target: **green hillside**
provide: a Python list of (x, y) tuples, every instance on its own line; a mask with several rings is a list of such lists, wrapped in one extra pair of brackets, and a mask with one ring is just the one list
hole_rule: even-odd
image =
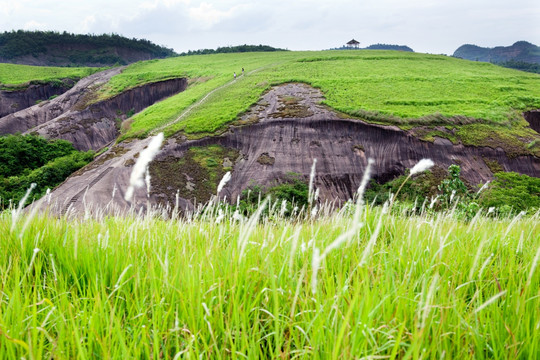
[[(156, 129), (163, 130), (169, 135), (179, 131), (196, 136), (217, 132), (232, 122), (260, 98), (271, 86), (288, 82), (304, 82), (322, 90), (326, 98), (324, 104), (344, 114), (372, 122), (397, 125), (405, 129), (422, 128), (420, 136), (430, 140), (435, 135), (446, 137), (455, 142), (481, 145), (494, 140), (505, 148), (520, 152), (530, 151), (527, 147), (538, 135), (530, 129), (521, 115), (523, 111), (540, 108), (540, 76), (499, 67), (491, 64), (467, 61), (449, 57), (392, 51), (323, 51), (319, 52), (287, 52), (207, 55), (172, 58), (139, 63), (129, 66), (123, 73), (113, 77), (101, 94), (101, 98), (112, 96), (129, 88), (151, 81), (180, 76), (189, 77), (191, 85), (186, 91), (150, 107), (135, 116), (124, 137), (144, 137)], [(233, 71), (240, 75), (242, 66), (246, 73), (233, 82)], [(528, 140), (521, 144), (515, 140), (519, 137)], [(447, 127), (446, 133), (434, 128)]]
[(30, 66), (26, 65), (20, 65), (0, 63), (0, 90), (5, 89), (20, 88), (31, 82), (48, 82), (55, 81), (67, 78), (78, 79), (88, 76), (103, 69), (99, 68), (91, 68), (87, 67), (79, 68), (55, 67)]

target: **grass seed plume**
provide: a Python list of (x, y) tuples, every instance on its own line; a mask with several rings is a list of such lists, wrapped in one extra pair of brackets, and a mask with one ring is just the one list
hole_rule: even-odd
[(147, 148), (140, 152), (139, 158), (134, 167), (130, 177), (130, 184), (126, 190), (125, 199), (127, 202), (132, 200), (135, 189), (144, 186), (144, 182), (143, 178), (147, 170), (148, 165), (159, 151), (164, 138), (163, 132), (159, 134), (152, 138)]

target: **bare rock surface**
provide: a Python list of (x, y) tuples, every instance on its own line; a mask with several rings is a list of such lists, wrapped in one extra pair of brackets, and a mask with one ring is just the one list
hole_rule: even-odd
[(112, 98), (98, 102), (92, 103), (98, 89), (115, 75), (121, 72), (123, 68), (115, 68), (94, 74), (80, 81), (70, 90), (54, 99), (39, 104), (7, 116), (0, 118), (0, 134), (17, 133), (15, 132), (40, 134), (47, 138), (64, 139), (72, 142), (75, 148), (79, 150), (99, 150), (113, 141), (119, 136), (119, 127), (128, 112), (136, 113), (158, 101), (187, 89), (187, 79), (183, 78), (172, 79), (144, 85), (124, 92)]
[(0, 90), (0, 118), (35, 105), (38, 102), (47, 100), (53, 96), (57, 96), (65, 92), (74, 85), (74, 81), (70, 79), (66, 79), (62, 82), (42, 84), (32, 84), (22, 89), (4, 90)]
[[(190, 193), (209, 179), (198, 179), (187, 167), (178, 165), (190, 148), (217, 145), (227, 149), (234, 149), (238, 154), (237, 159), (223, 158), (220, 166), (232, 166), (232, 177), (220, 195), (234, 200), (248, 185), (255, 183), (264, 186), (279, 182), (287, 173), (294, 172), (308, 180), (313, 160), (317, 158), (315, 184), (320, 190), (320, 199), (341, 202), (351, 198), (358, 187), (370, 157), (374, 159), (373, 177), (383, 182), (404, 173), (422, 158), (431, 158), (438, 166), (446, 168), (452, 164), (460, 164), (464, 178), (472, 184), (479, 184), (492, 178), (491, 165), (496, 164), (506, 171), (514, 171), (540, 178), (540, 159), (532, 156), (509, 158), (502, 149), (456, 145), (444, 139), (438, 139), (432, 143), (420, 140), (408, 133), (395, 127), (381, 126), (343, 117), (330, 111), (320, 104), (322, 97), (318, 91), (306, 85), (288, 84), (271, 89), (257, 104), (223, 135), (195, 140), (187, 140), (179, 135), (167, 140), (155, 160), (170, 169), (166, 176), (151, 171), (152, 190), (148, 194), (146, 188), (137, 189), (134, 202), (128, 203), (123, 198), (137, 155), (147, 144), (149, 140), (135, 140), (116, 145), (85, 168), (74, 174), (52, 192), (51, 203), (54, 212), (65, 213), (69, 211), (80, 213), (88, 209), (124, 212), (131, 208), (140, 211), (150, 205), (167, 204), (185, 209), (193, 208), (195, 202)], [(174, 184), (183, 183), (182, 189)]]
[(52, 100), (43, 102), (4, 117), (0, 118), (0, 134), (10, 134), (18, 132), (23, 133), (35, 127), (60, 116), (71, 109), (77, 102), (82, 102), (85, 96), (87, 96), (94, 90), (108, 81), (113, 76), (121, 72), (122, 68), (116, 68), (93, 74), (80, 80), (73, 88)]
[(534, 111), (529, 111), (524, 114), (524, 116), (527, 121), (532, 129), (539, 133), (540, 133), (540, 110), (532, 110)]

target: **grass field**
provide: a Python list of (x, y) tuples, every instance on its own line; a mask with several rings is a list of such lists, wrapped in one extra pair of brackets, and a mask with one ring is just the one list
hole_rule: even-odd
[(59, 67), (45, 67), (0, 63), (0, 88), (10, 88), (20, 86), (32, 81), (41, 81), (45, 82), (64, 79), (65, 78), (75, 78), (77, 79), (85, 77), (103, 69), (101, 68), (81, 68)]
[(466, 224), (449, 213), (408, 217), (368, 207), (356, 214), (346, 211), (312, 220), (287, 221), (274, 214), (259, 221), (238, 221), (229, 216), (207, 214), (194, 219), (164, 221), (150, 217), (71, 219), (43, 215), (14, 217), (8, 212), (0, 213), (1, 255), (0, 358), (49, 358), (170, 358), (399, 359), (441, 358), (450, 359), (537, 359), (540, 355), (540, 268), (539, 213), (531, 217), (503, 219), (478, 216)]

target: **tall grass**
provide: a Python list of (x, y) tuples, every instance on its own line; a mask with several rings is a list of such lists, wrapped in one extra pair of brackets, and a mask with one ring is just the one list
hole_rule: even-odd
[[(401, 359), (436, 358), (512, 358), (535, 359), (540, 356), (540, 272), (538, 268), (540, 253), (540, 215), (510, 219), (479, 216), (469, 223), (457, 221), (453, 212), (403, 217), (396, 206), (394, 213), (364, 205), (357, 214), (354, 206), (325, 215), (325, 207), (308, 220), (280, 218), (279, 204), (265, 203), (269, 211), (241, 221), (229, 209), (213, 202), (208, 208), (180, 219), (163, 220), (158, 216), (106, 217), (86, 219), (45, 215), (16, 219), (7, 212), (0, 214), (0, 277), (0, 358), (302, 358), (317, 359), (368, 358)], [(317, 265), (317, 273), (311, 268), (318, 249), (327, 249)], [(335, 241), (352, 229), (348, 241)], [(357, 215), (364, 226), (357, 226)]]

